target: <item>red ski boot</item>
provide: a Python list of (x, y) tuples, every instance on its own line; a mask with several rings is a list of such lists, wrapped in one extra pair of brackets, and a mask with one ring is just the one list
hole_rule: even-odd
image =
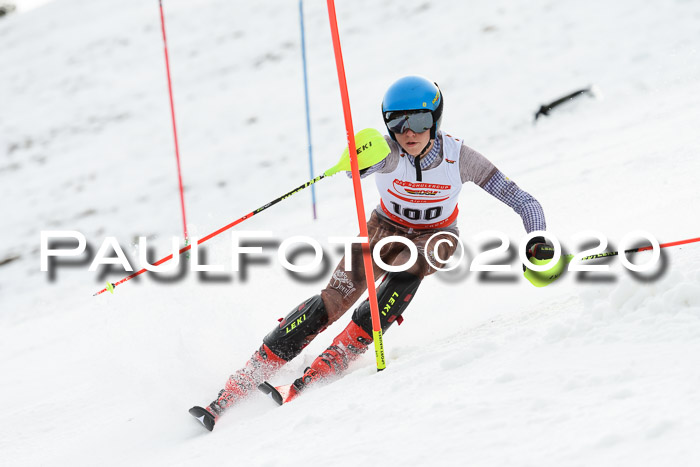
[(249, 394), (251, 390), (255, 388), (266, 379), (271, 377), (286, 362), (270, 351), (264, 343), (252, 356), (243, 368), (230, 376), (224, 387), (219, 393), (218, 397), (205, 408), (195, 406), (188, 411), (211, 432), (221, 413)]
[(275, 387), (267, 382), (260, 385), (259, 389), (270, 396), (280, 405), (289, 402), (297, 397), (307, 387), (319, 380), (341, 375), (351, 363), (361, 356), (372, 342), (372, 338), (359, 326), (352, 320), (347, 327), (334, 339), (331, 345), (312, 362), (311, 366), (307, 368), (302, 376), (289, 385)]

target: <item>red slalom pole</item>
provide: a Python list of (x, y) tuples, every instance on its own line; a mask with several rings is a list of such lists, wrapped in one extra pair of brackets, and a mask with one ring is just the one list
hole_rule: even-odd
[[(341, 94), (352, 174), (352, 178), (360, 233), (361, 237), (368, 238), (367, 224), (364, 209), (364, 204), (360, 179), (359, 168), (349, 98), (335, 9), (333, 0), (327, 0), (327, 4), (338, 77)], [(369, 241), (367, 240), (363, 249), (363, 258), (371, 313), (377, 370), (381, 372), (386, 366), (383, 345), (382, 332), (380, 322), (371, 254), (369, 250)]]
[(174, 102), (173, 98), (171, 78), (168, 52), (163, 9), (162, 0), (159, 0), (161, 25), (164, 45), (164, 49), (168, 87), (170, 103), (171, 113), (177, 169), (180, 196), (180, 200), (184, 235), (186, 245), (189, 244), (189, 238), (187, 230), (187, 226), (182, 178), (181, 171), (180, 157), (178, 140), (176, 124)]
[[(700, 241), (700, 237), (695, 238), (678, 241), (671, 242), (659, 245), (660, 248), (664, 248), (692, 243)], [(649, 250), (653, 250), (653, 246), (648, 246), (635, 249), (627, 250), (626, 249), (625, 253), (632, 252), (640, 252)]]

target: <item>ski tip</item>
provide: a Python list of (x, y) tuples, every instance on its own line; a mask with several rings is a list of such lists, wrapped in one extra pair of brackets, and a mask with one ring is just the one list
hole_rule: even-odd
[(208, 411), (204, 408), (197, 406), (195, 406), (188, 410), (190, 414), (204, 426), (207, 430), (211, 432), (213, 430), (216, 420), (214, 416)]
[(284, 402), (283, 396), (280, 393), (275, 387), (268, 382), (264, 382), (258, 386), (258, 389), (265, 394), (270, 396), (278, 405), (282, 405)]

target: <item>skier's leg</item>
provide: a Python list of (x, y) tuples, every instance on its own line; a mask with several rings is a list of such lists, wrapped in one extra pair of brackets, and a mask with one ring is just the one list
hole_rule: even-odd
[(297, 306), (264, 338), (261, 347), (253, 354), (244, 367), (231, 375), (215, 401), (209, 405), (209, 411), (217, 417), (225, 410), (241, 399), (245, 398), (249, 393), (265, 380), (271, 377), (286, 363), (292, 359), (319, 333), (328, 325), (328, 314), (320, 295), (316, 295)]
[[(426, 259), (427, 242), (435, 232), (431, 232), (415, 236), (411, 239), (422, 254), (414, 264), (404, 272), (388, 273), (377, 290), (377, 298), (382, 332), (386, 332), (394, 321), (401, 323), (402, 315), (416, 292), (423, 278), (437, 271), (431, 264), (436, 265), (435, 254), (444, 261), (452, 255), (457, 247), (456, 242), (439, 242), (438, 251), (428, 250), (427, 254), (431, 259), (430, 263)], [(372, 321), (369, 301), (367, 298), (354, 312), (350, 323), (334, 340), (330, 346), (316, 359), (300, 378), (296, 380), (286, 395), (285, 402), (293, 399), (303, 388), (320, 379), (339, 375), (347, 369), (351, 362), (359, 358), (373, 341), (372, 334)], [(394, 264), (404, 264), (409, 260), (410, 252), (404, 249), (393, 258)], [(439, 235), (433, 240), (450, 239), (448, 235)]]
[[(302, 390), (317, 380), (340, 375), (348, 368), (350, 364), (362, 355), (373, 341), (371, 314), (369, 300), (366, 299), (354, 312), (351, 320), (347, 327), (336, 337), (328, 348), (316, 358), (302, 376), (294, 382), (289, 394), (284, 402), (291, 400)], [(417, 276), (406, 271), (396, 273), (389, 273), (377, 291), (377, 297), (382, 331), (386, 332), (394, 321), (401, 322), (401, 317), (417, 290), (422, 279)]]
[[(243, 368), (231, 375), (215, 401), (207, 409), (216, 416), (239, 400), (246, 396), (263, 381), (272, 377), (278, 369), (298, 355), (316, 336), (340, 317), (359, 299), (366, 289), (366, 283), (362, 261), (362, 247), (354, 243), (352, 253), (352, 264), (350, 270), (345, 271), (345, 257), (339, 262), (328, 285), (320, 294), (309, 299), (293, 309), (263, 340), (262, 346), (253, 355)], [(396, 233), (389, 226), (381, 222), (374, 212), (367, 224), (371, 247), (383, 237)], [(385, 255), (385, 261), (391, 261), (396, 253), (390, 252)], [(375, 275), (383, 272), (375, 266)]]

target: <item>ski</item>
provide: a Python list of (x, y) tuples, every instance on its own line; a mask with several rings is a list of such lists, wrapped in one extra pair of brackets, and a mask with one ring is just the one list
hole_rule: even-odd
[(268, 395), (279, 405), (289, 402), (295, 398), (300, 394), (299, 390), (293, 384), (276, 387), (268, 382), (264, 382), (258, 386), (258, 389), (265, 394)]
[(197, 406), (195, 406), (189, 409), (189, 413), (203, 425), (208, 431), (212, 431), (214, 427), (216, 420), (214, 416), (208, 411), (204, 408)]

